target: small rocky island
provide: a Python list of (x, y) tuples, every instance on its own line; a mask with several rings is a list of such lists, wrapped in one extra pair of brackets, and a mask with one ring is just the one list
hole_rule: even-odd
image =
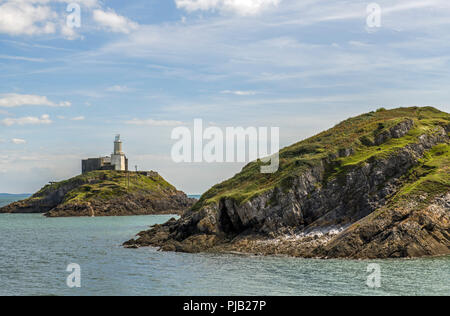
[(149, 215), (154, 214), (181, 214), (192, 206), (197, 200), (188, 198), (186, 194), (177, 190), (156, 172), (152, 171), (130, 172), (128, 168), (128, 159), (122, 150), (123, 146), (120, 135), (116, 135), (113, 153), (109, 156), (82, 160), (82, 174), (78, 176), (62, 182), (51, 183), (29, 198), (25, 200), (13, 203), (0, 209), (0, 213), (43, 213), (49, 217), (101, 216)]
[(65, 181), (49, 184), (28, 199), (13, 203), (0, 209), (0, 213), (43, 213), (46, 217), (55, 217), (90, 216), (116, 216), (162, 214), (181, 214), (195, 203), (195, 199), (188, 198), (186, 194), (178, 190), (161, 177), (157, 172), (136, 172), (105, 170), (94, 170)]
[(261, 161), (250, 162), (238, 175), (208, 190), (195, 205), (178, 220), (173, 219), (162, 225), (156, 225), (150, 230), (139, 233), (137, 238), (124, 243), (126, 247), (156, 246), (164, 251), (197, 252), (237, 252), (264, 255), (283, 255), (312, 258), (396, 258), (450, 255), (450, 115), (431, 107), (412, 107), (389, 110), (382, 109), (349, 119), (324, 132), (286, 148), (280, 151), (280, 169), (274, 174), (260, 174)]

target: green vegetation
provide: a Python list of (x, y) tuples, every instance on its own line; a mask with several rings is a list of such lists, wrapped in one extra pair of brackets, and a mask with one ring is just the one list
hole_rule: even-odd
[[(295, 178), (325, 159), (329, 162), (324, 182), (340, 176), (349, 170), (367, 161), (384, 158), (394, 153), (399, 149), (409, 144), (416, 142), (419, 136), (424, 134), (433, 133), (437, 126), (450, 126), (450, 115), (431, 107), (412, 107), (389, 110), (381, 108), (376, 111), (361, 115), (344, 121), (329, 130), (285, 148), (280, 151), (280, 168), (275, 174), (260, 174), (261, 161), (255, 161), (244, 167), (240, 173), (229, 179), (213, 187), (203, 195), (194, 207), (194, 211), (212, 203), (216, 203), (222, 198), (226, 197), (233, 198), (237, 203), (242, 203), (266, 191), (277, 187), (282, 190), (288, 189)], [(380, 145), (375, 145), (375, 140), (377, 136), (409, 118), (414, 121), (414, 127), (404, 137), (391, 139)], [(347, 157), (339, 157), (338, 152), (344, 149), (352, 149), (352, 154)]]
[[(400, 208), (415, 201), (415, 209), (420, 209), (427, 206), (434, 200), (436, 196), (449, 192), (450, 188), (450, 144), (439, 144), (426, 153), (424, 157), (420, 160), (418, 165), (413, 168), (404, 176), (402, 180), (404, 184), (400, 190), (393, 196), (387, 207), (393, 209)], [(381, 208), (369, 215), (370, 219), (378, 218), (386, 212), (386, 208)]]
[(83, 201), (88, 201), (92, 199), (109, 199), (130, 193), (143, 191), (152, 193), (163, 194), (167, 191), (172, 191), (176, 189), (160, 176), (156, 174), (150, 177), (136, 172), (108, 171), (93, 171), (67, 180), (52, 184), (47, 185), (29, 199), (39, 199), (46, 196), (51, 192), (55, 192), (63, 188), (71, 188), (64, 198), (64, 203)]
[(450, 187), (450, 145), (446, 144), (441, 144), (436, 146), (426, 154), (419, 165), (412, 169), (406, 177), (406, 183), (403, 187), (397, 194), (394, 199), (395, 201), (406, 200), (420, 196), (421, 196), (424, 203), (438, 195), (449, 191)]

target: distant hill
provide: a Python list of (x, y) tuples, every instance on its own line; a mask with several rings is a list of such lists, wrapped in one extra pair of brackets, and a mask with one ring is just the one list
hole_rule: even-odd
[(345, 120), (331, 129), (281, 150), (279, 171), (272, 174), (260, 173), (261, 161), (249, 163), (237, 175), (213, 187), (204, 194), (191, 210), (179, 219), (140, 233), (138, 239), (129, 241), (124, 245), (133, 247), (153, 245), (169, 251), (200, 252), (239, 252), (269, 255), (286, 255), (302, 257), (341, 258), (384, 258), (417, 257), (450, 254), (450, 115), (431, 107), (412, 107), (389, 110), (381, 109)]
[(41, 190), (25, 200), (13, 203), (0, 209), (0, 213), (43, 213), (47, 216), (52, 217), (83, 216), (112, 216), (158, 214), (181, 214), (192, 205), (196, 200), (187, 197), (183, 192), (179, 191), (165, 180), (157, 172), (139, 172), (107, 171), (93, 171), (64, 181), (46, 185)]

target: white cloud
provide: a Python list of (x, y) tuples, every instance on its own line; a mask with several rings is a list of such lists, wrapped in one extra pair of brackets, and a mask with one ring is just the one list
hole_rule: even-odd
[[(318, 4), (316, 0), (294, 1), (285, 0), (279, 8), (259, 18), (245, 19), (234, 17), (211, 16), (199, 18), (194, 22), (143, 25), (129, 36), (121, 38), (116, 42), (109, 43), (98, 51), (84, 55), (90, 58), (111, 58), (116, 61), (123, 57), (145, 59), (150, 63), (163, 65), (156, 69), (154, 76), (181, 77), (193, 81), (230, 80), (234, 83), (241, 82), (249, 89), (275, 91), (283, 84), (289, 84), (283, 91), (294, 93), (293, 85), (297, 85), (301, 91), (313, 85), (335, 85), (337, 76), (339, 81), (361, 83), (361, 78), (374, 78), (366, 88), (374, 89), (389, 79), (402, 77), (410, 78), (419, 73), (417, 68), (411, 67), (411, 63), (423, 69), (422, 74), (429, 74), (433, 71), (445, 72), (448, 61), (442, 58), (440, 68), (428, 63), (426, 59), (431, 54), (444, 56), (448, 48), (443, 38), (449, 22), (440, 20), (450, 11), (443, 10), (436, 11), (424, 20), (443, 24), (438, 29), (423, 28), (414, 41), (410, 39), (412, 34), (406, 31), (401, 32), (395, 31), (399, 38), (381, 37), (365, 34), (366, 19), (365, 12), (365, 5), (357, 1), (351, 1), (344, 6), (337, 0)], [(396, 14), (390, 13), (383, 21), (383, 27), (380, 31), (390, 32), (394, 29), (410, 28), (425, 21), (417, 21), (416, 15), (421, 12), (411, 11)], [(304, 35), (312, 24), (338, 24), (349, 32), (360, 24), (358, 35), (350, 36), (343, 41), (329, 38), (321, 27), (309, 37)], [(327, 22), (335, 15), (342, 15), (352, 14), (348, 21), (342, 20)], [(397, 46), (412, 43), (419, 45), (418, 49), (405, 49)], [(268, 89), (258, 86), (263, 82), (275, 82)], [(386, 11), (389, 7), (388, 2), (384, 1), (382, 6)], [(375, 71), (381, 80), (375, 80)], [(416, 51), (416, 56), (411, 55), (411, 51)], [(424, 53), (418, 57), (417, 51)], [(437, 42), (430, 43), (431, 38)], [(426, 42), (420, 38), (427, 38)], [(332, 45), (336, 41), (339, 45)]]
[(83, 116), (79, 116), (70, 118), (65, 116), (59, 115), (58, 114), (57, 119), (61, 120), (65, 120), (67, 119), (73, 121), (81, 121), (85, 120), (85, 117)]
[(43, 5), (35, 5), (32, 3), (37, 1), (6, 1), (0, 5), (0, 33), (5, 33), (11, 35), (26, 35), (51, 34), (55, 32), (56, 28), (54, 21), (57, 16), (51, 9), (50, 7)]
[(40, 117), (32, 117), (12, 118), (6, 118), (0, 121), (3, 125), (7, 126), (20, 125), (36, 125), (47, 124), (51, 124), (52, 122), (49, 116), (50, 115), (45, 114)]
[(144, 126), (144, 125), (149, 126), (167, 126), (165, 127), (174, 126), (178, 126), (183, 124), (184, 123), (180, 121), (168, 120), (160, 120), (148, 119), (144, 120), (138, 119), (132, 119), (134, 120), (126, 121), (126, 124)]
[(67, 4), (75, 2), (80, 5), (82, 10), (88, 9), (93, 11), (95, 20), (112, 31), (126, 33), (138, 25), (124, 17), (117, 15), (111, 10), (107, 12), (100, 10), (102, 4), (97, 0), (0, 0), (0, 33), (3, 33), (14, 36), (20, 36), (24, 35), (29, 36), (55, 34), (59, 34), (66, 39), (71, 40), (79, 38), (83, 38), (75, 29), (68, 26), (66, 22), (66, 17), (68, 13), (61, 4)]
[(225, 90), (220, 93), (225, 94), (231, 94), (241, 96), (246, 96), (254, 95), (258, 94), (254, 91), (249, 91), (231, 90)]
[(108, 88), (107, 87), (107, 91), (112, 92), (128, 92), (132, 90), (126, 86), (115, 85), (113, 86), (112, 86)]
[(257, 14), (269, 8), (278, 6), (281, 0), (175, 0), (177, 7), (184, 9), (189, 12), (201, 10), (206, 11), (213, 10), (211, 11), (232, 12), (244, 16), (253, 15)]
[(82, 36), (76, 32), (74, 28), (70, 27), (65, 24), (64, 24), (62, 25), (61, 26), (61, 34), (65, 39), (70, 40), (74, 40), (80, 38), (82, 39), (84, 37)]
[(21, 61), (36, 62), (44, 62), (45, 60), (46, 59), (40, 58), (36, 58), (20, 56), (1, 55), (0, 55), (0, 59), (15, 60)]
[(67, 101), (62, 101), (64, 102), (60, 102), (58, 105), (58, 106), (63, 107), (70, 107), (72, 105), (71, 102)]
[(77, 117), (71, 118), (72, 121), (81, 121), (85, 120), (85, 117), (83, 116), (79, 116)]
[(111, 8), (107, 11), (102, 10), (98, 9), (93, 11), (93, 18), (99, 25), (108, 30), (112, 32), (121, 33), (125, 33), (127, 34), (134, 30), (138, 28), (138, 24), (130, 20), (123, 16), (117, 14)]
[(0, 98), (0, 107), (5, 107), (9, 108), (22, 106), (27, 105), (41, 106), (62, 107), (70, 107), (72, 102), (65, 101), (58, 103), (53, 102), (49, 100), (46, 96), (33, 95), (17, 94), (11, 93), (13, 94), (4, 94), (2, 98)]
[(11, 141), (12, 143), (17, 145), (26, 144), (26, 140), (17, 138), (13, 138)]

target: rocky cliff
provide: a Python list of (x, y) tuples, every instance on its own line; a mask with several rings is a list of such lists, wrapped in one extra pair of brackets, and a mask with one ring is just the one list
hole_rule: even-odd
[(163, 250), (193, 252), (213, 252), (234, 251), (261, 254), (279, 254), (295, 256), (328, 258), (341, 257), (364, 258), (413, 257), (450, 254), (450, 243), (449, 196), (450, 192), (449, 147), (450, 115), (430, 107), (415, 108), (383, 109), (346, 120), (329, 130), (280, 151), (280, 168), (276, 173), (268, 175), (259, 173), (261, 162), (257, 161), (249, 164), (236, 176), (212, 188), (202, 196), (195, 206), (177, 221), (173, 220), (140, 233), (137, 238), (124, 243), (127, 247), (156, 246)]
[(181, 214), (192, 206), (196, 200), (188, 198), (183, 192), (177, 190), (165, 180), (157, 172), (141, 172), (101, 171), (94, 171), (68, 180), (48, 185), (28, 199), (13, 203), (0, 209), (0, 213), (43, 213), (49, 217), (88, 216), (112, 216), (158, 214)]

